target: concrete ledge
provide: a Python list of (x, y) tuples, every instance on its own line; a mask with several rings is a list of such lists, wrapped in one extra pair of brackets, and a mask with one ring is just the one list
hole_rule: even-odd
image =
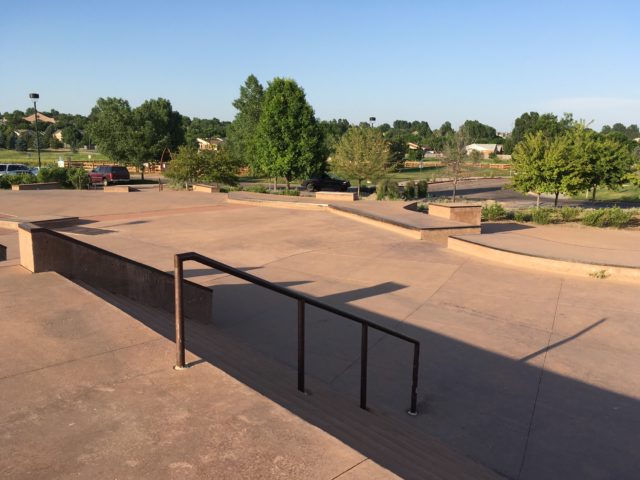
[(402, 225), (398, 223), (394, 223), (382, 220), (373, 216), (359, 214), (339, 209), (331, 205), (329, 211), (337, 215), (352, 219), (353, 220), (387, 230), (396, 233), (401, 234), (410, 238), (418, 240), (422, 240), (422, 232), (420, 229)]
[(108, 186), (104, 186), (104, 192), (128, 192), (135, 191), (128, 185), (112, 185)]
[(41, 190), (61, 189), (62, 185), (57, 182), (41, 182), (43, 183), (20, 184), (12, 185), (11, 189), (14, 191)]
[(213, 193), (218, 193), (219, 191), (219, 187), (217, 186), (208, 185), (200, 184), (194, 184), (192, 187), (192, 191), (196, 192)]
[(431, 215), (471, 225), (478, 226), (481, 224), (481, 218), (482, 206), (479, 204), (457, 203), (429, 203), (429, 215)]
[(520, 267), (562, 274), (574, 275), (583, 277), (592, 276), (602, 271), (607, 278), (623, 281), (640, 282), (640, 268), (584, 263), (558, 259), (541, 257), (519, 252), (505, 250), (476, 243), (467, 239), (449, 237), (447, 245), (449, 249), (466, 254), (475, 256), (485, 260), (493, 261)]
[(354, 201), (358, 200), (358, 196), (356, 192), (345, 192), (323, 191), (319, 191), (314, 194), (316, 199), (326, 200), (343, 201)]
[[(92, 287), (105, 290), (128, 298), (139, 303), (164, 310), (170, 313), (174, 313), (174, 276), (162, 271), (54, 231), (24, 222), (19, 228), (20, 265), (34, 273), (53, 271), (69, 279), (81, 281)], [(195, 320), (207, 322), (212, 321), (212, 290), (185, 279), (183, 288), (185, 316)]]
[(18, 231), (20, 223), (30, 223), (40, 227), (53, 228), (58, 228), (77, 225), (79, 221), (79, 217), (69, 217), (62, 216), (58, 217), (55, 217), (39, 219), (37, 217), (30, 219), (0, 220), (0, 228)]

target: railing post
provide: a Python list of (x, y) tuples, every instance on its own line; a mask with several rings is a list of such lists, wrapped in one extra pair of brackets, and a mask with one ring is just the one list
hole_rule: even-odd
[(418, 381), (419, 361), (420, 343), (416, 342), (414, 345), (413, 366), (412, 376), (411, 399), (411, 407), (407, 414), (414, 416), (418, 415), (417, 406), (417, 387)]
[(176, 339), (176, 364), (173, 369), (181, 370), (186, 368), (185, 361), (184, 323), (183, 306), (183, 295), (182, 291), (183, 281), (183, 262), (179, 255), (174, 255), (174, 276), (175, 298), (175, 317)]
[(305, 303), (303, 299), (298, 299), (298, 389), (301, 393), (305, 391)]
[(361, 374), (360, 397), (360, 408), (367, 410), (367, 374), (368, 352), (368, 325), (364, 322), (362, 323), (361, 344)]

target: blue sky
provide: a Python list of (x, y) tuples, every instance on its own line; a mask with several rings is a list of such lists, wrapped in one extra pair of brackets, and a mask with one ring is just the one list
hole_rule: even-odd
[(374, 115), (380, 123), (396, 119), (427, 120), (434, 129), (447, 119), (457, 126), (466, 119), (476, 119), (502, 130), (512, 129), (514, 119), (525, 111), (573, 112), (575, 117), (594, 122), (594, 126), (615, 122), (640, 123), (640, 2), (636, 1), (393, 1), (224, 1), (56, 1), (5, 2), (0, 17), (0, 111), (28, 108), (28, 92), (40, 92), (40, 108), (87, 114), (99, 96), (124, 97), (135, 106), (147, 98), (165, 97), (184, 115), (233, 120), (235, 111), (231, 105), (247, 75), (253, 73), (264, 83), (276, 76), (292, 77), (303, 87), (319, 119), (346, 118), (355, 123)]

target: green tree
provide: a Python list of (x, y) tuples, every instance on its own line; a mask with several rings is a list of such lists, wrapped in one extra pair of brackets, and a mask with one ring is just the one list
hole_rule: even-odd
[(166, 172), (166, 176), (171, 179), (173, 184), (180, 185), (184, 185), (187, 189), (190, 184), (201, 182), (232, 185), (237, 185), (237, 175), (238, 165), (229, 154), (228, 149), (223, 147), (217, 151), (211, 150), (200, 150), (190, 144), (180, 147), (170, 163), (169, 167)]
[(120, 98), (107, 97), (109, 98), (99, 98), (91, 113), (88, 128), (89, 132), (99, 151), (115, 163), (128, 164), (133, 163), (133, 142), (132, 133), (134, 129), (134, 120), (132, 111), (128, 101)]
[(23, 134), (16, 138), (15, 143), (15, 150), (18, 151), (27, 151), (28, 143), (26, 136)]
[(262, 110), (262, 106), (264, 94), (264, 89), (258, 80), (254, 75), (250, 75), (240, 89), (240, 95), (237, 99), (233, 101), (233, 105), (238, 111), (233, 122), (229, 125), (228, 132), (228, 137), (230, 148), (230, 155), (235, 161), (242, 165), (249, 165), (255, 173), (258, 169), (259, 163), (257, 159), (256, 144), (256, 134)]
[(337, 145), (335, 154), (331, 161), (331, 170), (337, 174), (344, 177), (357, 180), (357, 187), (359, 196), (362, 181), (367, 180), (374, 182), (381, 178), (387, 173), (390, 156), (388, 144), (380, 131), (369, 127), (351, 127), (342, 137)]
[(262, 111), (256, 132), (256, 155), (260, 169), (272, 177), (284, 177), (288, 188), (291, 180), (296, 177), (306, 176), (323, 171), (325, 167), (325, 155), (322, 135), (312, 108), (307, 102), (303, 89), (292, 79), (274, 78), (265, 92), (262, 107)]
[(130, 158), (139, 169), (144, 180), (144, 163), (158, 163), (165, 148), (173, 150), (184, 143), (184, 130), (182, 124), (182, 118), (179, 112), (173, 110), (170, 101), (162, 98), (146, 100), (132, 111), (133, 125), (130, 135), (133, 141)]
[(64, 143), (70, 146), (70, 147), (73, 152), (77, 152), (79, 146), (82, 139), (82, 133), (74, 124), (70, 124), (62, 130), (62, 138)]
[(460, 128), (455, 134), (445, 137), (446, 141), (444, 148), (444, 161), (447, 173), (450, 177), (452, 182), (452, 201), (455, 202), (457, 193), (457, 186), (459, 182), (465, 174), (467, 158), (465, 147), (470, 143), (464, 129)]

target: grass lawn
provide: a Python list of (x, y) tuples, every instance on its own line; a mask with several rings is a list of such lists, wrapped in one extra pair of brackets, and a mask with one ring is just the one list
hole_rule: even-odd
[[(66, 159), (71, 158), (72, 161), (105, 161), (108, 159), (103, 155), (94, 151), (87, 151), (81, 150), (77, 153), (73, 153), (68, 150), (41, 150), (41, 160), (43, 165), (54, 164), (58, 161), (59, 157)], [(21, 163), (29, 165), (37, 165), (38, 161), (38, 156), (36, 151), (21, 152), (13, 150), (0, 149), (0, 163)], [(88, 155), (91, 155), (91, 160), (89, 160)]]
[[(640, 187), (636, 187), (630, 185), (626, 185), (618, 190), (611, 190), (607, 188), (598, 188), (596, 192), (596, 201), (617, 201), (640, 202)], [(581, 200), (586, 199), (585, 194), (574, 196), (573, 198)], [(588, 199), (591, 199), (591, 193), (589, 193)]]
[[(447, 171), (446, 167), (424, 167), (422, 170), (418, 168), (413, 168), (403, 169), (398, 172), (394, 172), (388, 175), (388, 177), (396, 181), (417, 180), (432, 180), (437, 177), (446, 177), (450, 176)], [(509, 176), (510, 170), (493, 169), (472, 167), (467, 167), (464, 171), (462, 177), (492, 177)]]

